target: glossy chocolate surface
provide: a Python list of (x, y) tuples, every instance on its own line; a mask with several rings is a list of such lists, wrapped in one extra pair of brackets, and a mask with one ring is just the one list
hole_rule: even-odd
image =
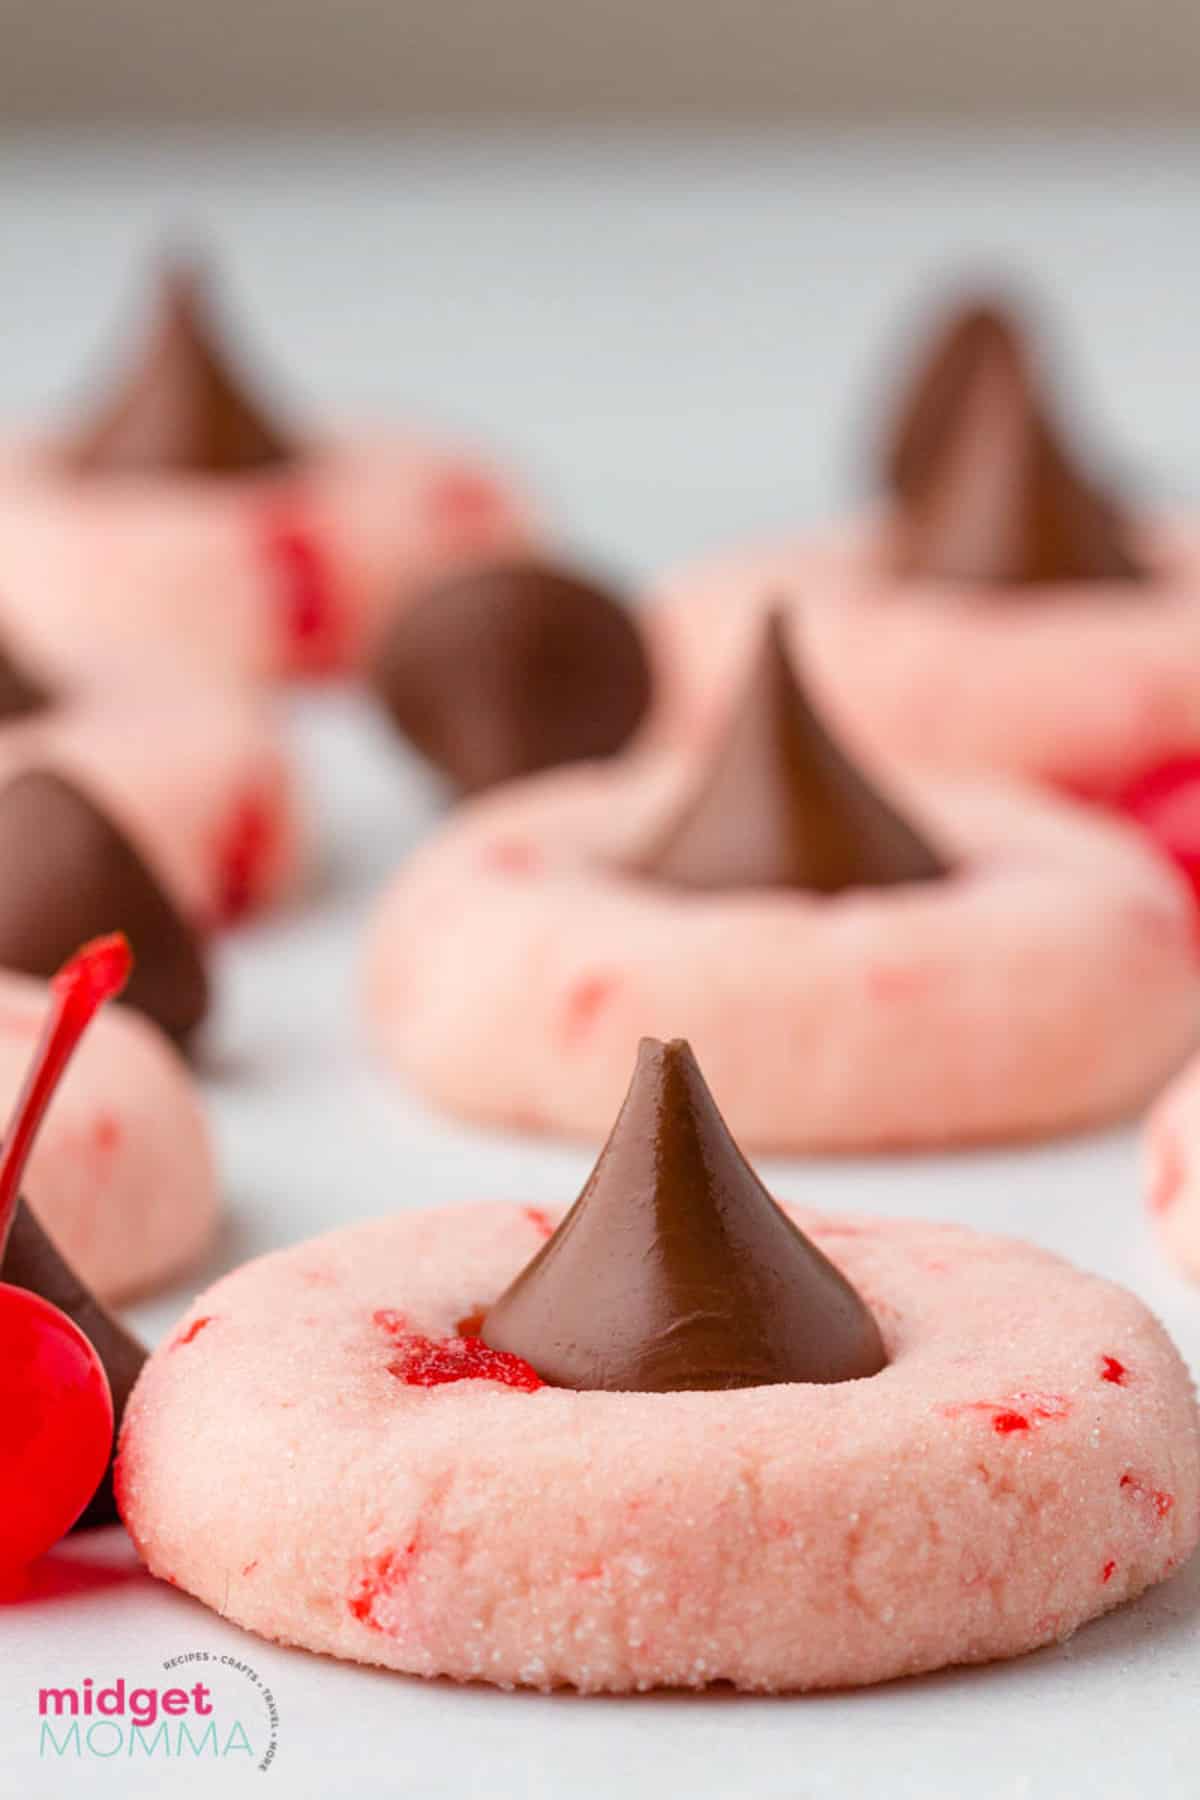
[(374, 670), (374, 689), (392, 720), (415, 748), (462, 792), (477, 792), (507, 780), (570, 762), (611, 755), (624, 746), (642, 720), (650, 700), (650, 668), (634, 619), (614, 594), (576, 573), (531, 561), (497, 564), (454, 576), (399, 613), (378, 654)]
[(72, 469), (82, 474), (234, 475), (284, 467), (297, 456), (297, 447), (251, 393), (222, 343), (201, 271), (192, 264), (173, 262), (160, 271), (149, 325), (121, 376), (76, 433), (65, 454)]
[(752, 671), (725, 734), (689, 801), (636, 864), (638, 873), (682, 887), (716, 889), (792, 887), (830, 894), (857, 887), (883, 886), (938, 878), (947, 872), (947, 862), (860, 771), (831, 736), (796, 677), (784, 639), (781, 617), (769, 616)]
[(53, 695), (29, 674), (4, 646), (0, 643), (0, 722), (22, 718), (46, 709), (53, 704)]
[(885, 1366), (886, 1357), (876, 1322), (855, 1289), (779, 1208), (736, 1146), (686, 1042), (643, 1039), (630, 1087), (608, 1141), (571, 1212), (483, 1319), (482, 1336), (491, 1347), (521, 1356), (550, 1384), (569, 1388), (648, 1392), (734, 1389), (786, 1382), (829, 1383), (869, 1377)]
[(899, 413), (884, 460), (886, 475), (898, 502), (891, 551), (891, 567), (901, 576), (960, 585), (1007, 589), (1077, 583), (1133, 583), (1148, 574), (1137, 559), (1120, 506), (1076, 463), (1017, 318), (996, 305), (980, 304), (966, 308), (948, 326), (917, 375)]
[(903, 384), (901, 398), (889, 422), (882, 447), (881, 470), (886, 490), (902, 501), (922, 492), (947, 442), (952, 437), (978, 373), (988, 362), (1006, 363), (1015, 378), (1031, 386), (1035, 380), (1032, 353), (1024, 324), (1018, 313), (999, 297), (979, 294), (957, 307), (926, 342)]
[(127, 934), (136, 956), (134, 971), (123, 1001), (150, 1015), (172, 1038), (183, 1042), (201, 1022), (208, 1008), (208, 979), (199, 941), (130, 842), (81, 789), (52, 771), (31, 770), (0, 788), (0, 865), (9, 871), (0, 888), (0, 967), (48, 979), (82, 943), (117, 930)]

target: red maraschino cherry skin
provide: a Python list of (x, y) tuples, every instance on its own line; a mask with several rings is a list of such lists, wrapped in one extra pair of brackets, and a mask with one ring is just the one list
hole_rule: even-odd
[[(35, 1293), (0, 1282), (0, 1592), (13, 1590), (28, 1565), (57, 1542), (84, 1510), (105, 1472), (113, 1440), (113, 1404), (104, 1367), (90, 1342), (66, 1315)], [(100, 1004), (123, 989), (133, 963), (127, 940), (119, 934), (87, 944), (51, 981), (52, 1010), (0, 1151), (0, 1261), (12, 1225), (22, 1176), (44, 1112), (75, 1048)]]
[(113, 1405), (105, 1370), (92, 1346), (68, 1317), (38, 1295), (0, 1283), (0, 1417), (4, 1418), (0, 1453), (0, 1598), (20, 1585), (25, 1569), (66, 1534), (84, 1509), (104, 1475), (112, 1445)]

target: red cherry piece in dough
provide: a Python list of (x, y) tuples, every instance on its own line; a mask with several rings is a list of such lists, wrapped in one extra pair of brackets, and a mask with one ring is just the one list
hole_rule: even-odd
[(436, 1339), (406, 1331), (401, 1317), (390, 1309), (381, 1309), (373, 1317), (392, 1342), (393, 1354), (387, 1366), (390, 1375), (409, 1386), (430, 1387), (470, 1380), (490, 1381), (531, 1393), (545, 1385), (532, 1366), (516, 1355), (493, 1349), (476, 1336)]
[(345, 666), (349, 653), (343, 611), (338, 598), (330, 562), (317, 535), (299, 509), (279, 510), (267, 514), (261, 524), (261, 543), (285, 657), (290, 672), (314, 677), (332, 674)]

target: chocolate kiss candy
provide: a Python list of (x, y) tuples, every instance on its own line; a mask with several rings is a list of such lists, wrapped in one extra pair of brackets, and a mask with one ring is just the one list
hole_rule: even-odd
[(46, 708), (52, 703), (52, 696), (31, 677), (0, 644), (0, 722), (26, 716)]
[(218, 342), (199, 271), (185, 264), (168, 264), (160, 274), (154, 316), (139, 353), (116, 390), (66, 451), (71, 466), (81, 473), (232, 474), (276, 467), (290, 462), (296, 454), (293, 446), (245, 393)]
[(175, 1040), (184, 1040), (205, 1016), (208, 1004), (207, 976), (196, 938), (125, 837), (81, 790), (53, 772), (37, 770), (22, 774), (0, 789), (0, 866), (9, 872), (0, 886), (0, 967), (49, 979), (81, 942), (119, 929), (132, 943), (137, 961), (124, 1000), (150, 1016)]
[(910, 439), (909, 456), (920, 475), (902, 495), (893, 566), (903, 575), (962, 583), (1002, 586), (1138, 580), (1144, 573), (1128, 548), (1118, 508), (1075, 468), (1033, 389), (1026, 364), (1005, 339), (991, 337), (978, 346), (969, 371), (962, 373), (952, 418), (946, 416), (939, 441), (914, 459)]
[(529, 562), (513, 562), (472, 570), (441, 583), (396, 618), (378, 657), (373, 676), (375, 691), (400, 732), (462, 791), (474, 793), (503, 781), (565, 763), (613, 754), (626, 743), (643, 717), (650, 699), (650, 673), (640, 636), (628, 611), (606, 591), (569, 572)]
[(856, 887), (881, 886), (932, 879), (946, 874), (948, 865), (864, 778), (830, 737), (799, 685), (788, 658), (779, 615), (769, 616), (756, 662), (730, 725), (695, 795), (637, 868), (637, 872), (679, 886), (710, 889), (793, 887), (829, 894)]
[(780, 1209), (738, 1150), (686, 1042), (642, 1039), (631, 1084), (610, 1136), (575, 1205), (550, 1238), (487, 1314), (481, 1329), (486, 1344), (526, 1359), (546, 1382), (561, 1387), (643, 1392), (732, 1389), (785, 1382), (832, 1383), (868, 1377), (885, 1367), (886, 1357), (875, 1319), (853, 1287)]
[[(105, 1309), (66, 1262), (25, 1201), (20, 1200), (0, 1266), (0, 1280), (36, 1293), (69, 1316), (92, 1344), (104, 1366), (111, 1387), (117, 1432), (133, 1385), (148, 1353)], [(111, 1460), (108, 1472), (75, 1528), (107, 1524), (117, 1520), (111, 1477)]]
[(1017, 316), (998, 301), (982, 298), (968, 302), (955, 311), (935, 338), (908, 382), (885, 439), (881, 459), (886, 486), (898, 499), (909, 500), (923, 489), (947, 439), (952, 435), (979, 369), (990, 360), (1007, 363), (1015, 378), (1032, 387), (1035, 376), (1023, 326)]

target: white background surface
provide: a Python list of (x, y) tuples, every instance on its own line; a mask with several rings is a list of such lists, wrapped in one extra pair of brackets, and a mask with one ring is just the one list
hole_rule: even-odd
[[(1057, 305), (1097, 415), (1150, 489), (1200, 488), (1198, 357), (1200, 146), (1181, 139), (1038, 143), (557, 140), (205, 148), (0, 146), (0, 394), (11, 411), (33, 411), (66, 393), (156, 231), (181, 222), (220, 244), (256, 333), (314, 406), (405, 412), (467, 426), (510, 450), (588, 549), (635, 572), (742, 531), (807, 516), (844, 498), (870, 373), (897, 313), (941, 270), (971, 263), (1033, 269)], [(259, 1643), (138, 1573), (118, 1531), (70, 1542), (25, 1604), (0, 1612), (0, 1794), (191, 1792), (259, 1784), (295, 1795), (577, 1796), (1040, 1795), (1196, 1795), (1200, 1694), (1200, 1566), (1059, 1647), (1013, 1663), (844, 1695), (778, 1701), (716, 1696), (608, 1701), (462, 1690), (345, 1667)], [(587, 1154), (455, 1130), (391, 1091), (360, 1054), (355, 1006), (357, 935), (373, 891), (433, 815), (433, 793), (387, 735), (350, 697), (296, 701), (291, 722), (310, 782), (319, 865), (302, 905), (225, 945), (207, 1080), (225, 1168), (230, 1221), (205, 1278), (247, 1255), (365, 1213), (471, 1197), (572, 1198)], [(1200, 1299), (1161, 1263), (1142, 1223), (1135, 1133), (1126, 1131), (1029, 1152), (892, 1162), (770, 1165), (779, 1192), (819, 1204), (938, 1216), (1026, 1234), (1138, 1289), (1200, 1366)], [(272, 1686), (281, 1713), (277, 1764), (268, 1775), (109, 1763), (38, 1764), (37, 1687), (95, 1677), (168, 1684), (163, 1659), (201, 1648), (242, 1657)], [(135, 1314), (148, 1334), (164, 1330), (189, 1298), (183, 1289)]]

